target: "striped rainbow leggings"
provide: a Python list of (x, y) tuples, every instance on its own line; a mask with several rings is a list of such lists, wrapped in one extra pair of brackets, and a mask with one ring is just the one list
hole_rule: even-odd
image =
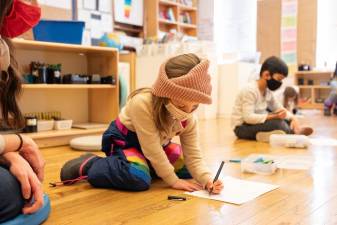
[[(107, 157), (99, 157), (95, 158), (93, 163), (88, 172), (88, 181), (92, 186), (102, 188), (110, 188), (133, 191), (141, 191), (149, 189), (152, 178), (157, 177), (154, 170), (149, 162), (143, 155), (136, 133), (129, 130), (118, 120), (113, 121), (103, 135), (102, 146), (102, 150), (106, 153)], [(179, 178), (186, 179), (192, 178), (190, 174), (185, 167), (183, 157), (181, 146), (174, 143), (170, 143), (162, 148), (167, 156), (170, 162), (175, 167), (175, 172)]]

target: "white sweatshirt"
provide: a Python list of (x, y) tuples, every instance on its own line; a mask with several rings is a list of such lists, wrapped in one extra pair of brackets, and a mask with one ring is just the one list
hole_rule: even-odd
[[(233, 130), (238, 126), (242, 125), (243, 123), (252, 124), (260, 124), (265, 122), (267, 118), (268, 114), (267, 108), (273, 112), (279, 111), (284, 108), (280, 102), (275, 98), (273, 92), (268, 89), (267, 88), (264, 97), (261, 93), (259, 89), (256, 80), (255, 82), (250, 83), (245, 87), (241, 90), (236, 98), (231, 117), (231, 126)], [(287, 112), (287, 119), (290, 119), (294, 116), (289, 112)]]

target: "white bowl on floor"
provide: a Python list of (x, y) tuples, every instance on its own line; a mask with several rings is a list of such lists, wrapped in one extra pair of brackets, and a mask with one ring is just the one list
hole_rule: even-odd
[(102, 136), (101, 135), (97, 135), (95, 136), (86, 136), (75, 138), (70, 141), (70, 147), (76, 150), (87, 151), (100, 151), (101, 149)]

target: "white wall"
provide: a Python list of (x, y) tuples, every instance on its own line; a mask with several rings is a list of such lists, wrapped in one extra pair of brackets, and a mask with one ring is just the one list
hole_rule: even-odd
[(257, 4), (257, 0), (214, 0), (214, 39), (216, 43), (218, 48), (223, 52), (256, 52), (256, 36)]
[(67, 9), (71, 10), (72, 8), (72, 1), (68, 0), (57, 0), (59, 1), (51, 0), (38, 0), (38, 3), (41, 4), (50, 6), (55, 7)]
[(198, 9), (199, 7), (198, 16), (198, 37), (200, 40), (213, 41), (214, 39), (214, 0), (199, 0), (198, 3)]
[(218, 107), (217, 116), (221, 118), (230, 118), (235, 101), (236, 97), (239, 92), (247, 83), (249, 81), (256, 80), (251, 77), (252, 73), (256, 68), (256, 64), (244, 63), (238, 63), (232, 62), (234, 63), (220, 64), (218, 66)]
[(337, 0), (320, 0), (316, 2), (318, 6), (317, 17), (317, 36), (316, 59), (316, 66), (323, 69), (327, 63), (327, 69), (334, 70), (337, 59)]

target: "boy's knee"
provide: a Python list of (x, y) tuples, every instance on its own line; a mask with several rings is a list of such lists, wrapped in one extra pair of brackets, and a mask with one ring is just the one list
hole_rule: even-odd
[(249, 132), (244, 128), (246, 127), (236, 127), (234, 131), (234, 133), (238, 139), (242, 139), (255, 140), (255, 133), (251, 132)]
[(274, 131), (275, 130), (282, 130), (286, 132), (288, 131), (288, 127), (287, 123), (284, 120), (278, 119), (274, 120), (270, 120), (270, 124)]

